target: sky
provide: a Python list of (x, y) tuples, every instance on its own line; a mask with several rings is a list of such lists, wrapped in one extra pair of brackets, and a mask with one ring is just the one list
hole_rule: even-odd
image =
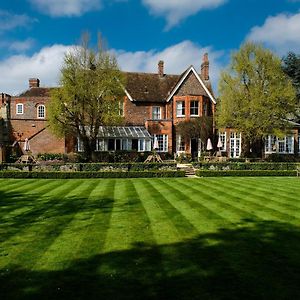
[(110, 51), (115, 55), (122, 70), (136, 72), (157, 72), (157, 64), (160, 59), (165, 61), (165, 74), (180, 74), (192, 64), (199, 71), (204, 52), (208, 52), (210, 63), (210, 76), (216, 91), (220, 71), (230, 63), (231, 52), (238, 50), (242, 43), (249, 40), (260, 43), (281, 57), (292, 51), (300, 55), (300, 0), (12, 0), (0, 2), (0, 92), (16, 95), (27, 89), (29, 78), (39, 78), (42, 86), (58, 86), (59, 76), (64, 54), (80, 43), (80, 38), (83, 32), (90, 32), (92, 44), (96, 44), (97, 35), (100, 31)]

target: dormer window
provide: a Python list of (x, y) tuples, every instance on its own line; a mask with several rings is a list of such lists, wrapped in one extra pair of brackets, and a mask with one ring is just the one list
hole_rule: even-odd
[(24, 112), (24, 107), (22, 103), (18, 103), (17, 105), (16, 103), (16, 114), (23, 114)]
[(38, 105), (37, 110), (37, 118), (42, 119), (46, 118), (45, 117), (45, 106), (43, 105)]

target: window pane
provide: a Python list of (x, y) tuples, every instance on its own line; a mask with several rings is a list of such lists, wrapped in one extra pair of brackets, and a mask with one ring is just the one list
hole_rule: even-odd
[(177, 112), (177, 116), (184, 116), (185, 114), (185, 102), (183, 101), (177, 101), (176, 104)]
[(161, 107), (152, 107), (152, 119), (161, 119)]
[(16, 109), (16, 113), (19, 114), (23, 114), (23, 104), (17, 104)]
[(191, 101), (190, 108), (190, 115), (198, 116), (199, 112), (199, 102), (197, 101)]
[(39, 105), (38, 108), (38, 118), (45, 118), (45, 106), (43, 105)]

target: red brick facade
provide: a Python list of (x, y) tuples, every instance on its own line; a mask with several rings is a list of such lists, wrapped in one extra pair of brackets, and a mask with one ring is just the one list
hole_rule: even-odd
[[(160, 60), (157, 74), (143, 73), (124, 73), (127, 77), (126, 96), (123, 103), (123, 111), (124, 121), (126, 126), (144, 126), (152, 136), (163, 136), (163, 140), (167, 142), (167, 147), (163, 150), (172, 153), (176, 152), (176, 135), (175, 130), (176, 126), (179, 122), (204, 115), (213, 115), (215, 108), (215, 101), (212, 95), (210, 83), (208, 81), (208, 64), (202, 70), (202, 74), (197, 74), (193, 67), (188, 68), (182, 75), (168, 75), (164, 74), (164, 63)], [(75, 146), (72, 139), (57, 138), (52, 134), (47, 126), (47, 107), (50, 97), (48, 88), (40, 88), (38, 79), (29, 79), (29, 89), (19, 96), (11, 98), (9, 102), (9, 124), (10, 128), (9, 132), (11, 144), (18, 144), (22, 151), (25, 139), (29, 139), (30, 151), (35, 155), (39, 153), (65, 153), (76, 151)], [(185, 113), (184, 118), (177, 115), (177, 101), (184, 101)], [(191, 117), (191, 103), (197, 106), (197, 114)], [(190, 149), (188, 145), (185, 150), (189, 153)]]

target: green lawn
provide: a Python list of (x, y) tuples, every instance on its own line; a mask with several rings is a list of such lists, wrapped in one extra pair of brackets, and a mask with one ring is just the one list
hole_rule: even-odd
[(296, 178), (240, 178), (161, 179), (40, 180), (28, 179), (24, 180), (8, 179), (0, 181), (0, 299), (196, 299), (300, 299), (300, 180)]

